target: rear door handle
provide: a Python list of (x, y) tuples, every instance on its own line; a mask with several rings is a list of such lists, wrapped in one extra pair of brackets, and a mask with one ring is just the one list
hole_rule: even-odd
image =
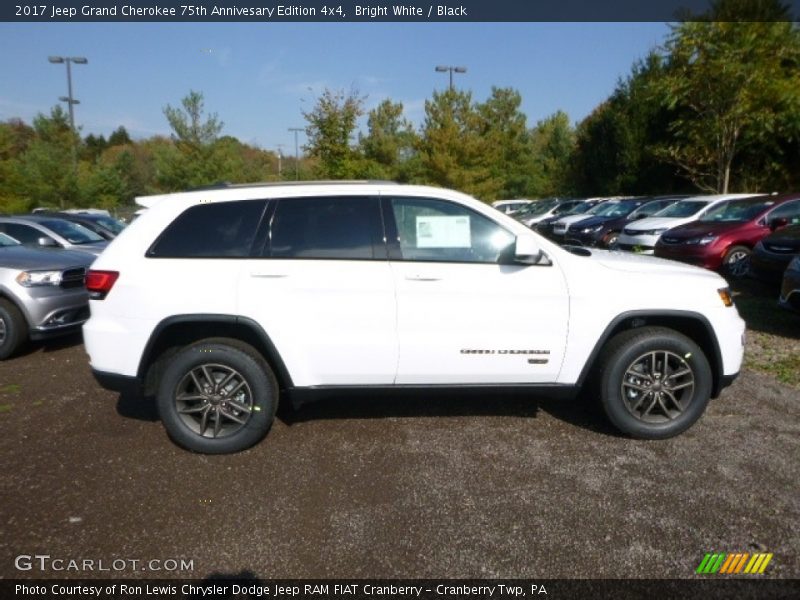
[(418, 275), (407, 275), (404, 279), (411, 281), (421, 281), (425, 282), (440, 281), (442, 278), (432, 276)]

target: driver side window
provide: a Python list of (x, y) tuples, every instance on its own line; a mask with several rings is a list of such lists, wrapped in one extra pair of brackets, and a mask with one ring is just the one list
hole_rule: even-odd
[(397, 227), (402, 260), (414, 261), (494, 263), (514, 245), (515, 236), (488, 218), (465, 207), (442, 200), (422, 198), (397, 198), (392, 200), (393, 213)]

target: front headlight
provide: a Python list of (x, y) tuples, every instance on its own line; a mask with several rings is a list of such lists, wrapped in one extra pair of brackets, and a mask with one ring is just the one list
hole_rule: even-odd
[(687, 240), (686, 243), (692, 245), (707, 245), (711, 243), (719, 237), (715, 235), (707, 235), (702, 237), (694, 238)]
[(795, 256), (789, 264), (787, 268), (787, 270), (795, 271), (800, 272), (800, 254)]
[(639, 232), (643, 235), (653, 235), (657, 236), (662, 234), (667, 231), (667, 228), (660, 228), (662, 229), (657, 229), (645, 231), (643, 231)]
[(603, 225), (599, 225), (592, 227), (588, 227), (581, 229), (581, 233), (594, 233), (600, 231), (603, 227)]
[(52, 286), (59, 286), (62, 281), (62, 271), (22, 271), (16, 278), (17, 283), (25, 287)]

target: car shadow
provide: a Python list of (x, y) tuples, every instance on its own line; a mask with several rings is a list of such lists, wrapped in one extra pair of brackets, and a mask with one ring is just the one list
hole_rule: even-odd
[(80, 331), (46, 340), (36, 341), (28, 341), (14, 354), (12, 358), (19, 358), (31, 355), (41, 351), (46, 353), (55, 352), (82, 344), (83, 342), (82, 335)]
[[(521, 390), (515, 390), (487, 393), (481, 390), (443, 391), (433, 389), (424, 391), (407, 391), (395, 390), (375, 392), (370, 394), (341, 392), (295, 407), (288, 401), (281, 401), (276, 417), (287, 426), (313, 421), (365, 419), (461, 417), (508, 417), (524, 419), (537, 418), (539, 410), (568, 424), (602, 434), (616, 437), (620, 435), (605, 419), (601, 412), (597, 401), (580, 396), (574, 399), (551, 398)], [(154, 397), (124, 392), (118, 398), (116, 408), (119, 415), (126, 418), (150, 422), (160, 420)]]
[(295, 408), (288, 402), (281, 403), (276, 416), (287, 426), (310, 421), (345, 419), (367, 419), (482, 416), (507, 417), (526, 419), (537, 418), (540, 411), (571, 425), (602, 434), (619, 435), (605, 420), (596, 404), (581, 396), (575, 399), (552, 398), (522, 390), (514, 390), (487, 393), (481, 390), (441, 391), (432, 389), (423, 391), (405, 391), (395, 390), (367, 395), (360, 393), (354, 396), (345, 392), (330, 395), (324, 398)]
[(800, 339), (800, 316), (778, 306), (779, 287), (751, 279), (743, 279), (729, 282), (735, 304), (741, 316), (745, 320), (748, 329), (774, 335), (796, 339)]

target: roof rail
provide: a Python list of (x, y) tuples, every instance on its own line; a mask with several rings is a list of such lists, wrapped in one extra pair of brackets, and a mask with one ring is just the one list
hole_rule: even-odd
[(397, 182), (388, 180), (310, 180), (304, 181), (298, 180), (296, 181), (273, 181), (267, 182), (237, 183), (223, 182), (202, 186), (195, 187), (185, 190), (189, 192), (209, 190), (232, 189), (240, 188), (261, 187), (296, 186), (309, 185), (325, 185), (340, 184), (351, 185), (355, 184), (360, 185), (398, 185)]

